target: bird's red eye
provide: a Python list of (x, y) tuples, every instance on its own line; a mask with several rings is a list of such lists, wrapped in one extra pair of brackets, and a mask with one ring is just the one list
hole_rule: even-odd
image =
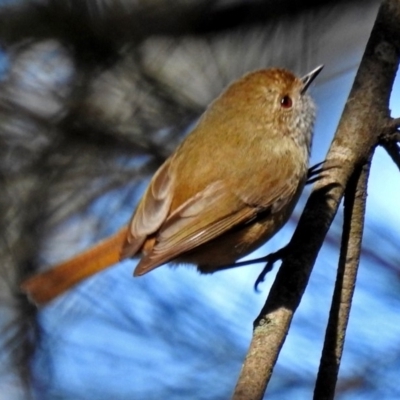
[(282, 96), (280, 103), (282, 108), (286, 108), (287, 109), (292, 107), (292, 100), (290, 96), (286, 95), (283, 98)]

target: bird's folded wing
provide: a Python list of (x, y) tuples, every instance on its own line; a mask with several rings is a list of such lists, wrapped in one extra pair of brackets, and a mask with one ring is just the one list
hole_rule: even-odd
[(168, 218), (160, 228), (156, 239), (156, 243), (152, 250), (142, 258), (135, 270), (135, 276), (145, 274), (158, 266), (215, 238), (239, 224), (245, 223), (256, 217), (258, 209), (247, 204), (231, 191), (223, 181), (218, 181), (209, 185), (203, 190), (176, 209)]
[(120, 257), (122, 259), (133, 256), (137, 253), (148, 236), (156, 232), (166, 219), (170, 208), (173, 194), (173, 179), (170, 172), (171, 158), (161, 166), (152, 179), (129, 224), (127, 238), (123, 246)]

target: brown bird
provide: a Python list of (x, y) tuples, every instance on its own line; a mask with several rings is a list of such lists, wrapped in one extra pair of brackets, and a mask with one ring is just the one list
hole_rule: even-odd
[(44, 304), (80, 281), (124, 259), (136, 256), (141, 257), (133, 276), (140, 276), (167, 262), (195, 264), (201, 273), (210, 273), (234, 264), (236, 260), (250, 253), (271, 238), (288, 221), (306, 182), (315, 116), (315, 105), (306, 90), (324, 66), (319, 66), (301, 79), (285, 69), (268, 69), (251, 72), (229, 85), (223, 93), (211, 103), (192, 131), (154, 175), (129, 224), (111, 237), (79, 255), (23, 282), (22, 288), (36, 304)]

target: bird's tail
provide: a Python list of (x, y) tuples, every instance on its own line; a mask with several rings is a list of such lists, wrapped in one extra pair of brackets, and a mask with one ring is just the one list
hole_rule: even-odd
[(96, 245), (73, 258), (59, 264), (49, 270), (34, 276), (26, 280), (21, 284), (21, 288), (36, 305), (44, 305), (76, 284), (102, 270), (120, 261), (121, 250), (127, 235), (127, 229), (125, 226), (115, 234)]

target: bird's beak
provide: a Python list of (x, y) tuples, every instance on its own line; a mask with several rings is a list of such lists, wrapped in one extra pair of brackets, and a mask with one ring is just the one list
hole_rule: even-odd
[(301, 90), (301, 94), (304, 94), (307, 90), (310, 85), (318, 75), (322, 69), (323, 69), (324, 65), (321, 65), (316, 68), (301, 78), (301, 80), (303, 84), (303, 86)]

